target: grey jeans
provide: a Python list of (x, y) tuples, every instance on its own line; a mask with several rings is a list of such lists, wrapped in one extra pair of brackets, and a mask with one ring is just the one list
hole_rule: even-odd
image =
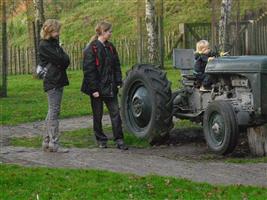
[(47, 139), (51, 142), (58, 142), (59, 136), (59, 122), (58, 120), (60, 112), (61, 103), (63, 92), (63, 86), (62, 88), (58, 88), (47, 91), (48, 99), (48, 112), (46, 118), (46, 122), (47, 130), (44, 136), (44, 139), (47, 140)]

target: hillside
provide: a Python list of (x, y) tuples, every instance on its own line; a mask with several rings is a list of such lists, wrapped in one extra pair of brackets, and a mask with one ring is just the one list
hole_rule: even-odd
[[(97, 22), (101, 20), (109, 20), (113, 25), (113, 38), (135, 37), (137, 33), (136, 30), (137, 0), (77, 0), (67, 1), (45, 0), (45, 10), (46, 18), (51, 18), (55, 17), (61, 20), (63, 24), (61, 40), (65, 43), (71, 43), (79, 41), (84, 42), (88, 41), (90, 37), (94, 34), (94, 28)], [(208, 0), (164, 0), (164, 24), (165, 32), (173, 31), (178, 29), (178, 24), (187, 22), (209, 22), (211, 18), (211, 6)], [(26, 26), (26, 17), (25, 10), (23, 10), (15, 16), (10, 18), (9, 23), (9, 32), (10, 44), (17, 45), (24, 45), (27, 43)], [(264, 5), (265, 6), (266, 0), (257, 0), (253, 1), (247, 0), (240, 0), (241, 10), (241, 15), (247, 9), (256, 10)], [(217, 19), (220, 12), (220, 4), (217, 4), (216, 9)], [(233, 7), (233, 19), (235, 18), (236, 10), (236, 4)]]

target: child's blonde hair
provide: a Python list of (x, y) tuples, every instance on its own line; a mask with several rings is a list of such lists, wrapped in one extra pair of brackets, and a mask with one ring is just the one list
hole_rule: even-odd
[(196, 45), (196, 52), (201, 53), (203, 53), (208, 47), (209, 49), (209, 42), (206, 40), (201, 40), (197, 42)]
[(50, 19), (46, 20), (42, 27), (40, 34), (41, 39), (50, 39), (51, 35), (51, 33), (55, 31), (59, 32), (61, 27), (61, 23), (58, 20), (54, 19)]

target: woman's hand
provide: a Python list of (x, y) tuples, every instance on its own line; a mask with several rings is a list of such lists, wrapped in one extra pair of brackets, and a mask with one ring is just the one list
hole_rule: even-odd
[(100, 92), (95, 92), (91, 95), (95, 98), (98, 98), (100, 96), (99, 93)]

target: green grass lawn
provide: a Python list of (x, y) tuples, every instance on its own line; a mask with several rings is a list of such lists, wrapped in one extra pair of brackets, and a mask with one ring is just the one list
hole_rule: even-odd
[(70, 169), (33, 168), (23, 167), (14, 165), (0, 164), (0, 199), (4, 199), (13, 200), (18, 199), (22, 200), (27, 199), (38, 199), (42, 200), (47, 199), (66, 200), (109, 199), (107, 200), (116, 199), (120, 200), (125, 199), (135, 199), (139, 200), (152, 199), (216, 199), (245, 199), (262, 200), (266, 199), (267, 193), (266, 188), (251, 187), (238, 185), (228, 186), (215, 186), (204, 183), (196, 183), (188, 180), (169, 177), (162, 177), (154, 175), (144, 176), (140, 176), (129, 174), (116, 173), (100, 170)]
[[(81, 129), (79, 130), (63, 132), (60, 139), (60, 142), (63, 147), (72, 148), (70, 147), (85, 148), (91, 148), (96, 147), (96, 144), (94, 134), (92, 129)], [(10, 142), (11, 146), (21, 146), (26, 147), (41, 148), (42, 138), (41, 136), (35, 136), (37, 137), (27, 138), (12, 138)], [(125, 132), (124, 137), (125, 135), (125, 143), (131, 147), (134, 147), (145, 148), (150, 146), (148, 142), (141, 139), (137, 138), (132, 134)], [(112, 135), (112, 130), (111, 126), (107, 126), (103, 128), (105, 133), (109, 134), (107, 135)], [(114, 142), (109, 141), (109, 146), (115, 146)]]
[[(47, 112), (47, 97), (43, 90), (42, 81), (37, 79), (33, 79), (31, 75), (14, 75), (8, 77), (8, 98), (0, 98), (0, 108), (1, 114), (0, 116), (1, 124), (8, 125), (13, 125), (26, 122), (31, 122), (40, 120), (44, 120)], [(60, 117), (65, 118), (78, 116), (91, 115), (92, 113), (91, 108), (89, 102), (89, 97), (81, 93), (80, 90), (83, 75), (81, 71), (69, 71), (68, 74), (70, 82), (69, 86), (65, 87), (62, 104), (61, 112)], [(169, 80), (175, 83), (171, 86), (174, 88), (178, 86), (177, 74), (179, 73), (178, 70), (173, 69), (170, 67), (170, 63), (168, 63), (167, 72)], [(130, 68), (123, 67), (123, 74), (125, 77), (125, 72)]]

